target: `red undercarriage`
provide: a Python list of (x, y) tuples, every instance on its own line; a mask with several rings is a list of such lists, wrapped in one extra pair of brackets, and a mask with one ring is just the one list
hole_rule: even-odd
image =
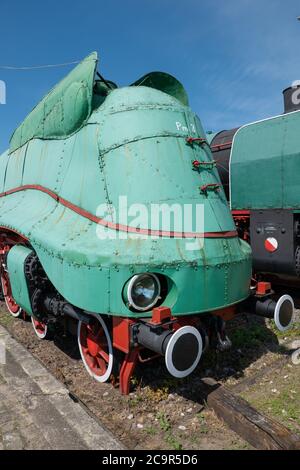
[[(138, 345), (132, 343), (131, 327), (137, 322), (135, 320), (121, 317), (113, 317), (112, 322), (112, 344), (114, 349), (119, 351), (124, 354), (123, 358), (120, 365), (118, 376), (113, 378), (115, 383), (119, 382), (120, 390), (122, 394), (128, 394), (130, 387), (130, 380), (138, 362), (143, 363), (151, 361), (159, 356), (155, 354), (145, 356), (145, 349)], [(85, 357), (85, 362), (88, 367), (96, 376), (104, 374), (107, 369), (109, 356), (102, 326), (96, 325), (96, 329), (94, 326), (83, 328), (82, 350)], [(0, 257), (2, 258), (1, 269), (1, 276), (5, 278), (5, 301), (12, 313), (14, 306), (18, 307), (13, 298), (10, 285), (8, 274), (3, 268), (3, 263), (6, 255), (12, 246), (18, 243), (27, 244), (27, 240), (18, 233), (2, 228), (2, 232), (0, 235)], [(172, 317), (171, 310), (165, 307), (153, 308), (152, 317), (149, 321), (150, 324), (163, 326), (172, 319), (172, 328), (174, 331), (183, 326), (188, 325), (192, 325), (196, 326), (199, 322), (199, 317), (182, 317), (176, 318)], [(233, 317), (235, 313), (235, 307), (231, 307), (215, 312), (215, 315), (227, 320)]]
[[(131, 330), (136, 321), (130, 318), (116, 317), (112, 317), (112, 347), (120, 352), (124, 354), (120, 364), (118, 374), (114, 379), (116, 384), (119, 378), (119, 386), (122, 394), (128, 394), (130, 389), (130, 380), (138, 362), (146, 363), (158, 357), (157, 353), (150, 356), (143, 357), (145, 350), (140, 346), (136, 344), (132, 344), (132, 334)], [(82, 337), (83, 335), (82, 348), (86, 354), (85, 361), (92, 372), (97, 370), (94, 375), (100, 375), (106, 371), (109, 358), (109, 354), (103, 328), (101, 330), (101, 325), (88, 326), (83, 327)], [(200, 321), (199, 316), (190, 316), (174, 318), (169, 308), (163, 307), (158, 307), (153, 309), (150, 323), (164, 327), (172, 320), (172, 329), (175, 330), (186, 325), (199, 326)], [(2, 232), (0, 235), (0, 257), (2, 260), (11, 247), (17, 243), (27, 244), (27, 240), (18, 233), (2, 228)], [(220, 317), (225, 321), (229, 320), (234, 317), (237, 308), (233, 306), (213, 312), (214, 316)], [(249, 213), (242, 212), (233, 214), (237, 223), (245, 223), (249, 217)], [(10, 296), (11, 303), (14, 301), (12, 297), (8, 278), (8, 288), (4, 296)], [(1, 262), (1, 273), (3, 276), (4, 270)], [(260, 286), (261, 289), (267, 289), (269, 286)]]
[[(131, 347), (131, 334), (130, 330), (135, 321), (131, 319), (118, 317), (113, 317), (113, 346), (117, 349), (125, 353), (125, 357), (122, 363), (119, 376), (119, 386), (122, 394), (128, 394), (130, 389), (130, 379), (138, 362), (148, 362), (161, 356), (156, 354), (145, 359), (142, 356), (142, 350), (144, 349), (139, 346)], [(173, 320), (173, 330), (175, 331), (185, 325), (197, 326), (200, 322), (199, 317), (195, 316), (190, 317), (186, 316), (176, 318), (172, 317), (171, 310), (166, 307), (158, 307), (153, 309), (152, 313), (152, 317), (149, 323), (162, 326), (169, 320)], [(226, 321), (233, 318), (236, 312), (236, 307), (232, 306), (214, 312), (214, 315), (221, 317), (222, 319)]]
[[(128, 394), (130, 387), (130, 380), (138, 362), (145, 363), (157, 358), (157, 354), (146, 357), (142, 355), (145, 350), (140, 346), (131, 344), (131, 328), (135, 321), (129, 318), (117, 317), (113, 317), (112, 334), (112, 338), (113, 348), (125, 354), (120, 366), (118, 377), (113, 378), (116, 383), (119, 378), (119, 386), (122, 394)], [(102, 369), (105, 373), (107, 359), (109, 356), (103, 342), (103, 332), (98, 324), (96, 333), (90, 329), (88, 333), (90, 336), (84, 338), (86, 348), (82, 347), (83, 353), (87, 354), (85, 362), (93, 372), (97, 365), (97, 374), (101, 374)], [(6, 278), (4, 295), (6, 303), (12, 313), (12, 307), (18, 307), (13, 298), (8, 274), (3, 267), (3, 263), (6, 255), (12, 246), (20, 243), (25, 245), (29, 243), (25, 237), (18, 233), (5, 227), (0, 227), (0, 249), (1, 269), (1, 276)], [(189, 317), (171, 318), (171, 309), (163, 307), (153, 308), (153, 314), (150, 321), (155, 325), (163, 325), (165, 321), (172, 319), (172, 327), (174, 330), (186, 325), (196, 325), (200, 318), (194, 317)], [(226, 320), (232, 318), (235, 313), (235, 308), (230, 307), (214, 313)]]

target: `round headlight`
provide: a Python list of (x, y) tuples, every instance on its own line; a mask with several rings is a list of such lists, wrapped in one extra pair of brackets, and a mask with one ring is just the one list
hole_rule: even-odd
[(160, 284), (159, 280), (157, 276), (153, 274), (144, 273), (133, 276), (128, 285), (127, 292), (127, 296), (129, 304), (135, 309), (140, 311), (144, 311), (148, 310), (156, 304), (160, 296)]

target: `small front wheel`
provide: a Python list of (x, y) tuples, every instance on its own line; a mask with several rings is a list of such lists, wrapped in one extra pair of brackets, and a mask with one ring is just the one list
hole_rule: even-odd
[(35, 333), (38, 337), (40, 339), (51, 339), (52, 334), (47, 324), (46, 324), (42, 322), (36, 318), (32, 316), (31, 315), (31, 320), (33, 328)]
[(99, 315), (95, 314), (91, 314), (91, 321), (89, 325), (80, 321), (78, 324), (78, 344), (82, 360), (87, 371), (97, 382), (106, 382), (111, 376), (113, 365), (113, 350), (111, 337), (104, 319)]
[(22, 314), (22, 309), (15, 301), (12, 295), (11, 285), (10, 282), (8, 272), (3, 270), (1, 274), (1, 282), (2, 290), (6, 306), (10, 314), (15, 318), (19, 318)]

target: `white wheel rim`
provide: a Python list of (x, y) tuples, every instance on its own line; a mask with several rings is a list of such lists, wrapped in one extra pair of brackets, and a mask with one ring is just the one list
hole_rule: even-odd
[(20, 306), (17, 312), (13, 312), (10, 307), (6, 297), (4, 294), (4, 291), (3, 280), (1, 276), (1, 280), (2, 290), (6, 306), (9, 312), (14, 318), (17, 318), (21, 315), (22, 309)]
[[(34, 322), (34, 321), (38, 321), (32, 315), (31, 318), (32, 325), (36, 335), (41, 339), (45, 339), (47, 335), (48, 331), (48, 327), (45, 323), (44, 328), (44, 332), (40, 332), (37, 328)], [(41, 321), (40, 323), (42, 323)]]
[(98, 375), (93, 372), (88, 365), (85, 358), (82, 348), (80, 340), (80, 335), (82, 323), (80, 320), (78, 323), (77, 335), (78, 339), (78, 344), (82, 360), (85, 367), (90, 376), (94, 378), (97, 381), (102, 383), (107, 381), (111, 374), (113, 366), (113, 349), (111, 339), (106, 325), (104, 321), (100, 315), (92, 313), (88, 313), (97, 319), (100, 323), (102, 327), (106, 337), (108, 349), (108, 353), (109, 359), (106, 372), (102, 375)]
[[(274, 316), (274, 320), (277, 327), (279, 331), (283, 332), (289, 329), (291, 326), (293, 322), (294, 316), (294, 303), (292, 297), (286, 294), (286, 295), (281, 296), (277, 302), (275, 309)], [(281, 324), (280, 319), (280, 309), (282, 305), (287, 299), (292, 304), (293, 312), (290, 322), (286, 325), (285, 326)]]
[[(170, 374), (177, 378), (183, 378), (191, 374), (197, 366), (200, 360), (202, 354), (203, 348), (203, 343), (201, 335), (199, 331), (195, 327), (189, 326), (185, 326), (178, 329), (172, 336), (167, 346), (165, 356), (165, 360), (166, 366)], [(174, 365), (172, 361), (172, 356), (174, 347), (179, 337), (188, 333), (194, 334), (198, 340), (199, 348), (197, 356), (194, 362), (189, 368), (182, 371), (177, 369)]]

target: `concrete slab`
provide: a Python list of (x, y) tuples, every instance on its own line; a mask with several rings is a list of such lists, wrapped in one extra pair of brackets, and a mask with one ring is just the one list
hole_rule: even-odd
[(5, 344), (5, 359), (4, 364), (0, 364), (0, 449), (75, 449), (82, 450), (86, 449), (107, 450), (124, 449), (121, 443), (78, 403), (74, 402), (70, 397), (67, 389), (36, 359), (20, 344), (16, 342), (6, 330), (0, 326), (0, 334), (1, 342)]

